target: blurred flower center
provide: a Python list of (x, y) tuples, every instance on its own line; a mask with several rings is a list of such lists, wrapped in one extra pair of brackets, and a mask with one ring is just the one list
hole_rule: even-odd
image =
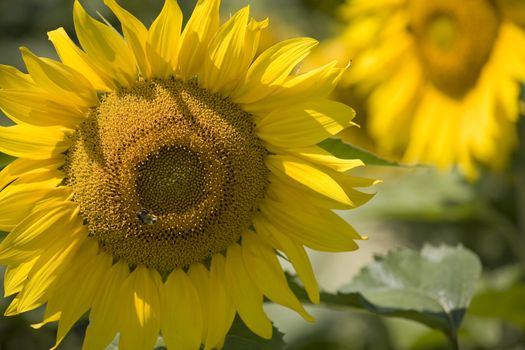
[(497, 10), (490, 0), (467, 0), (463, 1), (449, 0), (436, 0), (432, 1), (418, 0), (411, 0), (410, 5), (410, 30), (415, 39), (417, 50), (427, 75), (437, 89), (453, 98), (462, 98), (476, 83), (489, 57), (498, 34), (500, 20)]
[(444, 51), (452, 49), (455, 41), (458, 30), (457, 25), (453, 17), (446, 15), (436, 15), (435, 17), (429, 20), (427, 25), (426, 32), (427, 40), (431, 41), (433, 45), (440, 49)]
[(252, 217), (265, 192), (268, 172), (264, 162), (267, 152), (256, 135), (252, 117), (230, 101), (209, 93), (195, 84), (173, 80), (140, 82), (133, 88), (119, 90), (104, 97), (99, 107), (91, 110), (90, 114), (73, 135), (73, 145), (68, 152), (66, 162), (67, 184), (73, 188), (75, 200), (79, 205), (90, 234), (98, 240), (101, 247), (117, 259), (122, 259), (132, 266), (140, 264), (165, 271), (203, 261), (234, 243), (251, 224)]

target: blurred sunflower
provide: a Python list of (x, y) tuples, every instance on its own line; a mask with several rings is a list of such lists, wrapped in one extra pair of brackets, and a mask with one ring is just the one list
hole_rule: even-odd
[(315, 145), (352, 124), (353, 109), (327, 98), (344, 71), (331, 63), (305, 73), (290, 75), (317, 43), (309, 38), (292, 39), (273, 45), (254, 59), (260, 33), (269, 22), (250, 19), (248, 6), (219, 26), (219, 0), (200, 0), (181, 35), (182, 14), (175, 0), (168, 0), (149, 29), (113, 0), (104, 1), (121, 22), (123, 34), (89, 16), (77, 0), (74, 5), (74, 22), (81, 49), (74, 44), (62, 28), (48, 34), (62, 62), (38, 57), (25, 48), (21, 50), (29, 75), (8, 66), (0, 66), (0, 107), (17, 125), (0, 129), (0, 151), (19, 157), (0, 173), (0, 230), (11, 232), (0, 245), (0, 263), (8, 265), (5, 275), (5, 296), (16, 295), (5, 314), (14, 315), (46, 304), (43, 324), (59, 320), (56, 345), (87, 310), (90, 318), (83, 349), (104, 349), (118, 331), (122, 349), (150, 349), (161, 332), (168, 348), (199, 349), (202, 342), (206, 349), (221, 348), (236, 313), (254, 333), (269, 339), (273, 328), (263, 309), (263, 296), (296, 311), (307, 320), (312, 319), (289, 288), (276, 255), (278, 250), (284, 253), (295, 268), (312, 302), (319, 302), (319, 291), (304, 246), (325, 251), (349, 251), (357, 248), (358, 233), (330, 209), (349, 209), (365, 203), (371, 196), (353, 189), (371, 185), (375, 181), (342, 174), (363, 164), (360, 160), (339, 160)]
[(346, 75), (342, 83), (356, 87), (363, 93), (368, 94), (369, 132), (377, 144), (379, 153), (400, 157), (409, 162), (430, 162), (443, 169), (456, 164), (467, 177), (474, 180), (478, 175), (477, 162), (495, 170), (504, 168), (517, 141), (515, 126), (519, 113), (519, 81), (525, 79), (525, 31), (518, 25), (519, 17), (516, 13), (525, 13), (523, 3), (520, 11), (512, 11), (513, 0), (467, 0), (463, 1), (445, 0), (426, 1), (422, 0), (350, 0), (343, 9), (343, 15), (351, 24), (340, 40), (346, 41), (355, 54), (351, 73)]

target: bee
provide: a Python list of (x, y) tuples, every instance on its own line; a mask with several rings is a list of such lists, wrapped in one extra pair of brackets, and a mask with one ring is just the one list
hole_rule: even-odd
[(150, 225), (154, 225), (158, 220), (157, 216), (147, 210), (138, 210), (136, 214), (137, 219), (143, 224)]

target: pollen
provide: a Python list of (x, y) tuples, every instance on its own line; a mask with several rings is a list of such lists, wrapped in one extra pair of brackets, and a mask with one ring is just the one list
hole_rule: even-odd
[(264, 163), (267, 151), (256, 134), (253, 117), (228, 100), (200, 88), (195, 83), (170, 80), (141, 81), (131, 88), (121, 89), (104, 96), (99, 106), (91, 110), (86, 119), (71, 136), (73, 143), (66, 156), (66, 184), (73, 189), (73, 199), (79, 206), (90, 236), (98, 240), (100, 247), (118, 260), (123, 260), (131, 266), (144, 265), (162, 272), (204, 261), (239, 240), (241, 234), (249, 228), (267, 187), (269, 172)]

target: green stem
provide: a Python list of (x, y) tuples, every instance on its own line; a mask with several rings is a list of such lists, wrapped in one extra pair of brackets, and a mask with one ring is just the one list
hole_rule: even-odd
[(449, 338), (452, 348), (452, 350), (460, 350), (459, 342), (458, 339), (457, 334), (452, 335), (454, 336), (449, 336)]

